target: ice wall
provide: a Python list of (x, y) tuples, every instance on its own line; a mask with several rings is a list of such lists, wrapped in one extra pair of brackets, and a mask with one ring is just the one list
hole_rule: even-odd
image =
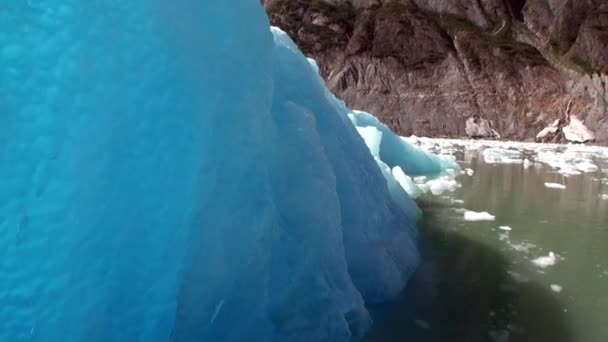
[(364, 333), (371, 321), (363, 303), (389, 299), (401, 290), (418, 263), (415, 226), (416, 205), (378, 165), (347, 116), (349, 110), (329, 93), (314, 69), (286, 35), (276, 29), (272, 34), (258, 1), (140, 0), (124, 1), (38, 0), (10, 1), (0, 8), (0, 175), (0, 341), (183, 341), (347, 341)]

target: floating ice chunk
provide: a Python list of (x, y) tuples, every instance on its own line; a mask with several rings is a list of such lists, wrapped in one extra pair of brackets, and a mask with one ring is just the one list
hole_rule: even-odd
[(560, 293), (563, 289), (563, 287), (559, 285), (555, 284), (551, 284), (550, 287), (552, 291), (556, 293)]
[(466, 168), (468, 169), (465, 169), (465, 172), (467, 175), (472, 177), (475, 173), (476, 172), (472, 169), (470, 168)]
[(532, 259), (532, 263), (539, 267), (544, 268), (546, 268), (555, 265), (557, 260), (556, 256), (553, 252), (549, 252), (549, 255), (539, 257), (533, 260)]
[(523, 275), (515, 271), (511, 270), (507, 271), (507, 274), (510, 275), (513, 280), (519, 283), (524, 283), (529, 282), (529, 279)]
[(565, 176), (575, 176), (580, 175), (583, 173), (581, 172), (569, 167), (565, 167), (567, 168), (562, 168), (557, 172)]
[(525, 169), (527, 169), (533, 166), (535, 164), (530, 161), (530, 160), (526, 158), (527, 159), (524, 159), (523, 165)]
[(464, 200), (458, 199), (451, 199), (451, 203), (454, 204), (464, 204), (465, 202)]
[(524, 242), (520, 243), (514, 243), (510, 244), (511, 248), (516, 251), (519, 252), (525, 253), (529, 253), (531, 249), (537, 247), (533, 244), (528, 242)]
[(600, 199), (603, 200), (608, 200), (608, 194), (602, 194), (601, 196), (600, 194)]
[(560, 190), (566, 189), (566, 186), (561, 184), (555, 183), (546, 182), (544, 183), (545, 187), (553, 189), (562, 189)]
[(432, 180), (426, 183), (427, 185), (433, 195), (440, 195), (448, 191), (452, 192), (456, 190), (460, 186), (458, 182), (452, 179), (447, 179), (444, 177)]
[(507, 226), (500, 226), (499, 229), (505, 231), (511, 231), (512, 229), (511, 227)]
[(464, 214), (464, 220), (466, 221), (470, 221), (474, 222), (479, 221), (494, 221), (496, 217), (492, 215), (487, 212), (482, 212), (466, 211)]
[(599, 170), (599, 167), (592, 162), (591, 160), (587, 159), (581, 159), (576, 161), (575, 162), (575, 167), (580, 171), (586, 173), (595, 172)]
[(501, 148), (486, 148), (482, 153), (485, 163), (492, 164), (498, 163), (505, 164), (512, 164), (523, 163), (523, 160), (521, 158), (521, 152), (516, 150)]

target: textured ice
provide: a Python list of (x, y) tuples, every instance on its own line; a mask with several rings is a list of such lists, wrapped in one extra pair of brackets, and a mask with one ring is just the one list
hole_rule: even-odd
[(354, 113), (360, 127), (373, 126), (383, 133), (376, 161), (348, 117), (350, 110), (328, 92), (314, 66), (282, 31), (272, 30), (257, 0), (205, 1), (184, 0), (82, 1), (12, 1), (0, 11), (0, 118), (0, 196), (0, 341), (7, 341), (177, 341), (346, 341), (363, 333), (371, 323), (364, 303), (382, 301), (399, 294), (419, 262), (415, 221), (419, 210), (390, 172), (397, 165), (409, 176), (441, 173), (446, 162), (402, 142), (369, 114)]
[(461, 170), (453, 158), (446, 156), (438, 156), (416, 147), (404, 141), (393, 133), (387, 126), (382, 123), (375, 117), (365, 112), (354, 110), (348, 116), (356, 127), (374, 127), (382, 133), (381, 140), (380, 158), (390, 167), (398, 166), (407, 174), (411, 176), (424, 175), (438, 175), (447, 169)]

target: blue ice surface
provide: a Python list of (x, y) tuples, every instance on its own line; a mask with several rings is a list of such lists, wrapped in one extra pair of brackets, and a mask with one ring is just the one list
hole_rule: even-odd
[[(207, 342), (258, 341), (347, 341), (361, 336), (372, 323), (364, 304), (387, 300), (399, 294), (419, 262), (415, 222), (418, 208), (374, 160), (348, 116), (350, 110), (328, 92), (317, 72), (288, 37), (278, 30), (269, 31), (269, 23), (258, 1), (142, 0), (120, 1), (96, 0), (9, 0), (0, 6), (0, 259), (0, 341), (81, 342), (146, 341)], [(434, 158), (408, 159), (388, 152), (386, 164), (405, 163), (418, 173), (439, 168)]]

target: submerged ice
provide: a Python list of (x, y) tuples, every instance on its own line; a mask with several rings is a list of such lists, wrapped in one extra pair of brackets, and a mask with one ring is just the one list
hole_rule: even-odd
[(352, 111), (328, 92), (314, 67), (283, 32), (270, 28), (258, 1), (135, 0), (122, 2), (41, 0), (11, 4), (0, 15), (1, 98), (0, 239), (0, 341), (346, 341), (365, 332), (371, 323), (365, 304), (394, 298), (405, 285), (418, 263), (415, 222), (419, 210), (406, 192), (408, 176), (441, 175), (448, 162), (404, 143), (370, 114)]

